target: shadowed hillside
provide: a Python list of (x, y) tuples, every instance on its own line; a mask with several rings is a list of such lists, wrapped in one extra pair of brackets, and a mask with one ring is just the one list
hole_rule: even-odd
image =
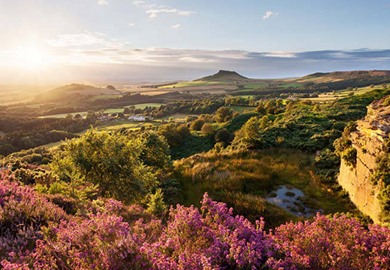
[(73, 97), (89, 96), (108, 95), (119, 95), (122, 93), (111, 86), (104, 88), (97, 87), (89, 85), (79, 84), (71, 84), (56, 88), (51, 90), (45, 95), (44, 99), (48, 101), (61, 101), (66, 100)]
[(317, 83), (334, 82), (346, 80), (354, 80), (365, 79), (367, 80), (375, 78), (388, 79), (390, 80), (390, 71), (386, 70), (374, 70), (370, 71), (339, 71), (327, 73), (319, 73), (321, 72), (311, 74), (298, 79), (296, 80), (299, 82), (315, 82)]
[(232, 81), (249, 80), (249, 78), (243, 76), (234, 71), (232, 71), (220, 70), (219, 72), (213, 75), (208, 76), (201, 78), (195, 81)]

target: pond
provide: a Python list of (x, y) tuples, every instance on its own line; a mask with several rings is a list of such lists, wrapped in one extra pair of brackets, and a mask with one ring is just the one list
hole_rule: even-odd
[(293, 214), (299, 216), (309, 217), (315, 215), (316, 212), (321, 212), (321, 209), (314, 209), (309, 207), (305, 205), (303, 200), (305, 196), (303, 192), (299, 189), (291, 187), (285, 186), (280, 186), (277, 190), (271, 193), (266, 199), (269, 202), (279, 207), (280, 207)]

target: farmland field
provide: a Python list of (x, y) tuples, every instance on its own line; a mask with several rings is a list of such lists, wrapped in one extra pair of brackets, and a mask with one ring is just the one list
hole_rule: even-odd
[(268, 83), (262, 82), (258, 83), (248, 83), (244, 85), (244, 88), (247, 89), (253, 89), (266, 88), (268, 85)]
[[(42, 116), (39, 118), (64, 118), (69, 114), (73, 116), (79, 114), (83, 117), (85, 117), (86, 116), (88, 112), (84, 111), (83, 112), (79, 112), (67, 113), (51, 115)], [(157, 108), (164, 104), (160, 103), (142, 103), (144, 104), (128, 105), (131, 106), (135, 106), (136, 109), (143, 109), (146, 107), (155, 107)], [(114, 113), (118, 113), (123, 112), (125, 105), (124, 107), (118, 108), (113, 108), (102, 110), (102, 112), (111, 114)]]
[(221, 84), (222, 83), (218, 82), (200, 81), (190, 81), (186, 82), (179, 82), (174, 84), (168, 85), (166, 85), (158, 87), (158, 89), (166, 89), (177, 88), (188, 87), (199, 86), (199, 87), (211, 85)]
[(235, 112), (242, 113), (247, 112), (245, 113), (249, 112), (253, 112), (255, 109), (255, 107), (241, 106), (231, 106), (228, 108), (230, 108)]
[(374, 87), (362, 87), (355, 90), (345, 90), (334, 92), (319, 94), (319, 96), (314, 98), (304, 98), (301, 100), (308, 100), (322, 102), (335, 100), (348, 97), (350, 95), (362, 95), (374, 90), (383, 90), (383, 86), (376, 86)]

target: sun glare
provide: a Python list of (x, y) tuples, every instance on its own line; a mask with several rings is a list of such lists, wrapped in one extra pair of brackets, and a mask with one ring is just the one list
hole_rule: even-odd
[(22, 69), (33, 71), (38, 71), (44, 69), (49, 63), (49, 54), (43, 49), (39, 47), (35, 46), (22, 46), (14, 49), (10, 55), (11, 57), (10, 61), (12, 65), (16, 66), (17, 68)]

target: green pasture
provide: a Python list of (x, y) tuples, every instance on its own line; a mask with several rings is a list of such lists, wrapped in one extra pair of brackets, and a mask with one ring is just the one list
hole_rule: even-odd
[(221, 82), (203, 81), (190, 81), (186, 82), (179, 82), (174, 84), (168, 85), (166, 85), (158, 87), (158, 89), (166, 89), (177, 88), (190, 87), (194, 87), (196, 86), (200, 87), (212, 85), (216, 85), (221, 84)]

